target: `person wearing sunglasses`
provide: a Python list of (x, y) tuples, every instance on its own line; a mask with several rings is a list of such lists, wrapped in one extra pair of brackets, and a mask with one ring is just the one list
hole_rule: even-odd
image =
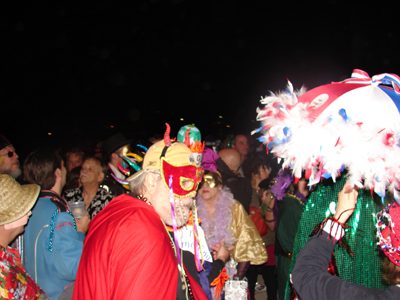
[(21, 175), (22, 171), (21, 171), (17, 152), (16, 154), (15, 149), (13, 146), (3, 134), (0, 134), (0, 174), (7, 174), (16, 179), (17, 178)]

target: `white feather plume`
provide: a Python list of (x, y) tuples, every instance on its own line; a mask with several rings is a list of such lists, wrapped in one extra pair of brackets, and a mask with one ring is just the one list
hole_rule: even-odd
[[(310, 184), (319, 181), (320, 176), (331, 177), (334, 181), (340, 174), (340, 170), (345, 166), (348, 171), (348, 180), (356, 185), (375, 190), (380, 196), (384, 195), (386, 188), (399, 197), (400, 165), (400, 132), (395, 132), (372, 126), (364, 126), (351, 120), (351, 115), (346, 121), (339, 114), (311, 122), (308, 118), (307, 104), (299, 103), (297, 97), (305, 92), (304, 87), (299, 91), (294, 91), (292, 83), (288, 82), (287, 92), (282, 92), (262, 98), (261, 103), (266, 106), (262, 109), (257, 109), (257, 120), (262, 121), (264, 135), (263, 136), (264, 142), (276, 156), (284, 160), (283, 166), (292, 168), (294, 176), (301, 177), (302, 171), (308, 170), (311, 176)], [(387, 137), (393, 134), (391, 142), (388, 143)]]

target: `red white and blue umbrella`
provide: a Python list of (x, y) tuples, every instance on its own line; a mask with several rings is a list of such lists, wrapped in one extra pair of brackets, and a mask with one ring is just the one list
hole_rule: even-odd
[(400, 77), (393, 74), (384, 74), (376, 75), (370, 78), (366, 72), (359, 70), (354, 70), (351, 78), (346, 80), (317, 87), (307, 92), (303, 89), (295, 92), (290, 81), (285, 92), (270, 95), (262, 99), (261, 103), (266, 106), (262, 109), (258, 109), (258, 119), (263, 125), (252, 133), (262, 132), (264, 136), (260, 138), (277, 157), (284, 160), (283, 167), (290, 167), (295, 177), (300, 178), (304, 170), (310, 185), (317, 183), (323, 178), (331, 178), (335, 180), (346, 167), (348, 171), (348, 180), (357, 186), (372, 189), (383, 198), (387, 189), (394, 194), (396, 200), (400, 202)]

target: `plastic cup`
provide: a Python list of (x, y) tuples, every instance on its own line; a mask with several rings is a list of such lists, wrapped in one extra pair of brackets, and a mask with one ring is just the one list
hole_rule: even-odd
[(69, 203), (70, 208), (71, 210), (71, 212), (76, 219), (80, 219), (81, 218), (86, 214), (85, 203), (86, 202), (80, 201), (79, 202), (75, 202)]

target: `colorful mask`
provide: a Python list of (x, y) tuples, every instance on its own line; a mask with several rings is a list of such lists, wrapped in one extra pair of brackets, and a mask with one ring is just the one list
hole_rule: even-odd
[(173, 181), (172, 187), (174, 196), (181, 198), (188, 197), (192, 195), (195, 196), (198, 185), (201, 181), (203, 176), (203, 168), (198, 168), (195, 164), (179, 165), (175, 165), (168, 162), (166, 158), (163, 157), (161, 160), (161, 175), (166, 186), (168, 186), (170, 175), (172, 175)]
[[(170, 131), (170, 126), (166, 124), (167, 128), (164, 136), (164, 140), (153, 144), (148, 150), (144, 158), (142, 165), (142, 170), (159, 169), (164, 183), (167, 189), (169, 189), (169, 179), (172, 174), (172, 185), (173, 195), (178, 198), (182, 198), (192, 196), (194, 197), (199, 183), (201, 182), (204, 170), (196, 165), (194, 155), (185, 144), (177, 142), (172, 142), (169, 135)], [(128, 181), (129, 181), (140, 175), (143, 171), (139, 171), (129, 178)]]
[(203, 176), (203, 181), (200, 183), (199, 188), (200, 189), (204, 183), (205, 181), (209, 186), (211, 188), (213, 188), (217, 186), (222, 184), (222, 181), (218, 173), (213, 172), (209, 172)]

